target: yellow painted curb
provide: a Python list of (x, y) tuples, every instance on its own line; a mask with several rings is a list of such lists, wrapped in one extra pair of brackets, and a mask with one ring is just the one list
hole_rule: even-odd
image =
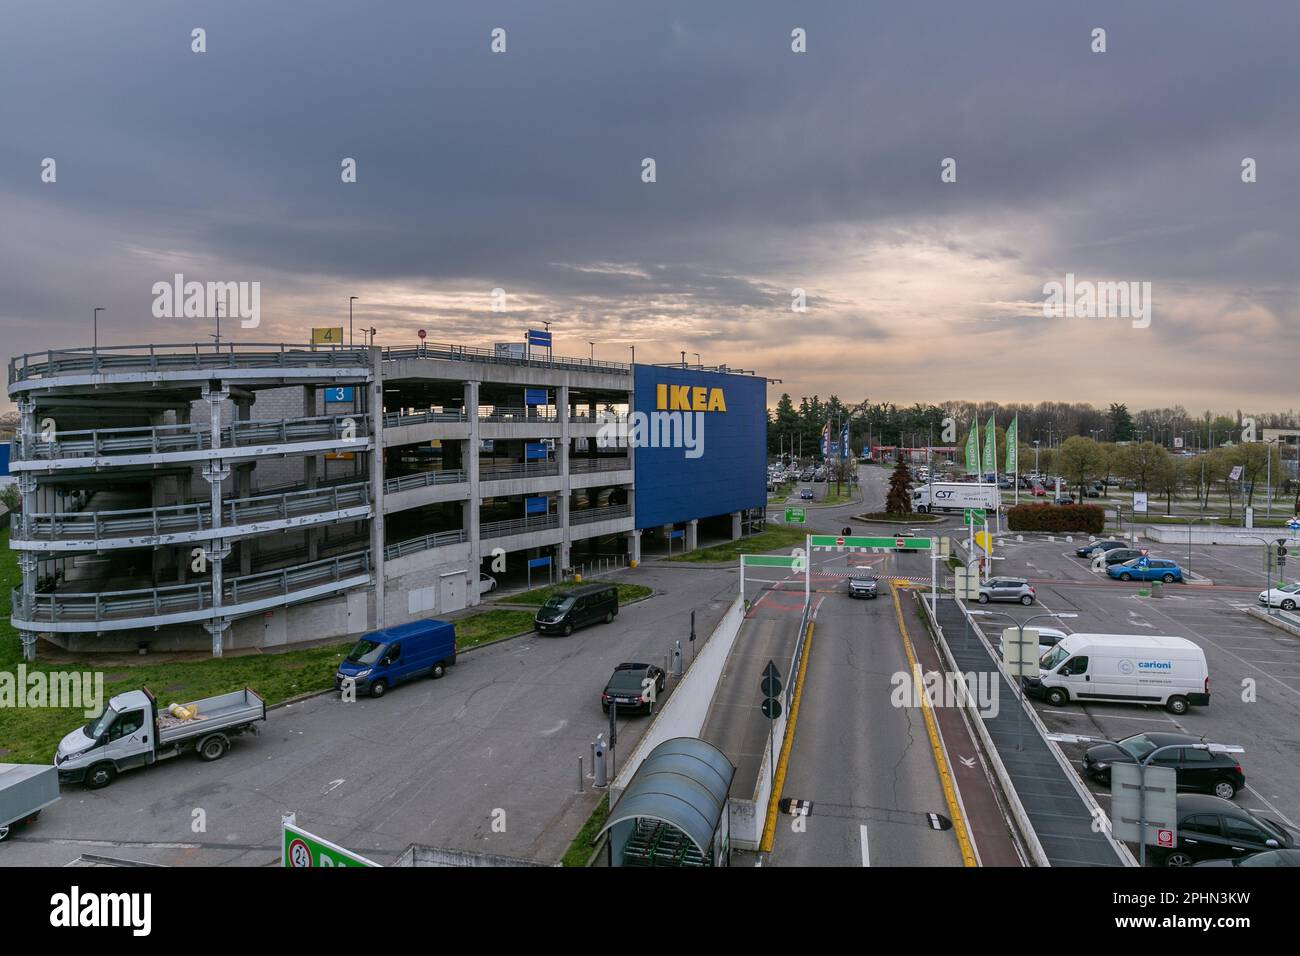
[(773, 844), (779, 795), (782, 791), (800, 705), (803, 684), (809, 665), (814, 622), (810, 620), (806, 629), (800, 667), (782, 746), (777, 764), (774, 782), (762, 838), (759, 849), (765, 853), (770, 852)]
[[(944, 795), (965, 867), (975, 867), (977, 864), (966, 822), (961, 811), (947, 758), (940, 741), (935, 720), (927, 695), (923, 691), (920, 695), (928, 735)], [(920, 691), (924, 686), (923, 677), (909, 638), (904, 620), (898, 595), (898, 581), (891, 581), (891, 593), (894, 603), (898, 624), (916, 688)]]

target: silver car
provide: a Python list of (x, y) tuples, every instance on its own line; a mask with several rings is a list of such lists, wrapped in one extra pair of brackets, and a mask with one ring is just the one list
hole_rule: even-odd
[(848, 578), (848, 592), (850, 597), (875, 599), (878, 593), (876, 578), (868, 571), (856, 571)]
[(991, 579), (985, 584), (980, 587), (978, 598), (979, 604), (985, 604), (991, 601), (1015, 601), (1027, 606), (1033, 604), (1036, 599), (1036, 592), (1026, 579), (1005, 577), (997, 577)]

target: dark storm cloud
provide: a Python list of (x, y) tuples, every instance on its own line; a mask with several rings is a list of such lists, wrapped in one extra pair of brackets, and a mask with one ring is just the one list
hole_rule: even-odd
[[(715, 351), (772, 355), (793, 336), (812, 367), (853, 391), (862, 365), (843, 342), (887, 348), (927, 321), (985, 340), (1013, 327), (1062, 273), (1153, 281), (1169, 307), (1133, 349), (1189, 349), (1205, 336), (1231, 336), (1236, 311), (1263, 310), (1278, 327), (1295, 318), (1300, 109), (1293, 44), (1300, 8), (1292, 2), (999, 3), (577, 2), (90, 2), (10, 4), (0, 15), (0, 200), (5, 226), (0, 242), (0, 323), (25, 349), (80, 341), (92, 305), (110, 308), (109, 341), (147, 340), (151, 283), (179, 271), (193, 278), (256, 279), (294, 321), (348, 289), (393, 286), (433, 293), (504, 287), (544, 315), (652, 348), (667, 321), (674, 350), (707, 341)], [(393, 323), (430, 315), (458, 334), (498, 334), (473, 303), (372, 305)], [(1242, 157), (1259, 159), (1261, 183), (1240, 184)], [(958, 183), (939, 185), (939, 161), (957, 158)], [(967, 374), (999, 377), (978, 355), (964, 357)], [(357, 158), (359, 183), (339, 182), (341, 158)], [(1109, 52), (1089, 53), (1089, 31), (1106, 27)], [(810, 313), (790, 313), (792, 288), (807, 288)], [(39, 162), (57, 158), (58, 184), (39, 183)], [(508, 53), (489, 53), (489, 30), (507, 29)], [(790, 30), (807, 29), (809, 53), (790, 53)], [(1021, 324), (1017, 336), (1047, 341), (1059, 331)], [(191, 28), (206, 28), (208, 53), (190, 53)], [(640, 161), (656, 159), (658, 183), (640, 183)]]

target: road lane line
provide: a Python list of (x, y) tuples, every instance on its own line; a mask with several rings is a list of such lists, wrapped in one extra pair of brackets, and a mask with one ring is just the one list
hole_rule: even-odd
[[(956, 790), (943, 748), (940, 743), (935, 718), (931, 711), (927, 693), (919, 693), (923, 715), (941, 785), (963, 861), (963, 866), (974, 867), (977, 863), (967, 825), (956, 795)], [(910, 668), (919, 688), (924, 686), (920, 666), (912, 647), (902, 613), (897, 582), (891, 580), (890, 585), (897, 621)]]
[(864, 824), (860, 824), (860, 831), (862, 867), (870, 867), (870, 861), (868, 837), (868, 827)]

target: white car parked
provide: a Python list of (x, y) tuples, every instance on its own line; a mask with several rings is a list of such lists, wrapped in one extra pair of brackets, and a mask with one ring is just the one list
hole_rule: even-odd
[(1290, 611), (1295, 610), (1300, 603), (1300, 582), (1295, 582), (1262, 592), (1258, 595), (1258, 602), (1262, 605), (1266, 605), (1270, 607), (1279, 607), (1284, 610)]

